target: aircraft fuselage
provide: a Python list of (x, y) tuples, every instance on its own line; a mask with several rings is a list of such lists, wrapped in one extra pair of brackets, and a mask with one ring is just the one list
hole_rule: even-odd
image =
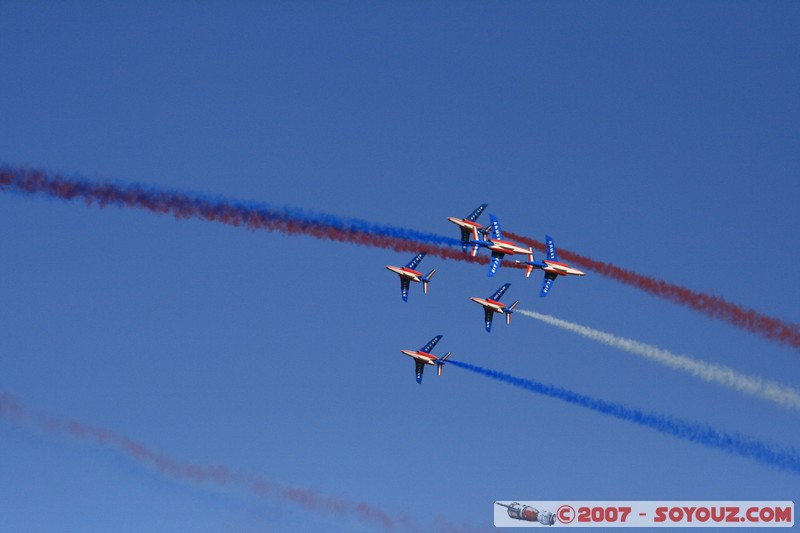
[(491, 251), (509, 255), (518, 254), (529, 255), (529, 249), (519, 247), (519, 246), (512, 242), (508, 241), (489, 239), (490, 244), (488, 247)]
[(438, 358), (431, 354), (425, 352), (408, 350), (400, 350), (403, 354), (430, 365), (435, 365), (434, 360), (435, 362)]
[(570, 275), (576, 275), (581, 276), (586, 275), (581, 271), (573, 268), (566, 264), (558, 262), (548, 260), (544, 260), (545, 267), (541, 270), (554, 274), (563, 276)]
[(386, 266), (387, 269), (397, 274), (414, 282), (421, 282), (422, 273), (421, 272), (404, 267)]
[(490, 309), (497, 313), (504, 313), (505, 305), (501, 302), (490, 299), (485, 299), (476, 297), (472, 297), (471, 300), (481, 305), (486, 308)]
[(457, 225), (470, 231), (474, 228), (478, 230), (482, 229), (483, 227), (482, 225), (476, 222), (465, 219), (461, 219), (456, 217), (448, 217), (448, 220)]

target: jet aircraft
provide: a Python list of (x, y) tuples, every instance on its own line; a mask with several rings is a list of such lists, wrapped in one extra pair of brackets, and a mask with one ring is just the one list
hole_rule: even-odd
[(503, 237), (498, 220), (493, 214), (490, 214), (491, 223), (488, 234), (485, 239), (479, 239), (477, 229), (472, 230), (474, 239), (469, 242), (473, 245), (472, 255), (475, 256), (479, 247), (487, 247), (491, 252), (491, 260), (489, 265), (488, 276), (492, 277), (500, 267), (503, 257), (507, 255), (522, 254), (527, 255), (530, 261), (533, 261), (533, 252), (531, 248), (523, 248), (510, 241), (503, 240)]
[(480, 224), (476, 222), (477, 219), (489, 204), (481, 204), (468, 216), (462, 219), (455, 217), (448, 217), (448, 220), (460, 227), (462, 248), (465, 253), (468, 251), (470, 236), (473, 232), (473, 229), (476, 229), (484, 234), (488, 233), (488, 229), (484, 229)]
[(544, 271), (544, 278), (542, 287), (540, 293), (540, 297), (545, 297), (549, 292), (555, 279), (559, 276), (575, 275), (580, 276), (586, 275), (585, 273), (566, 264), (558, 261), (557, 252), (554, 242), (551, 236), (545, 235), (546, 253), (546, 259), (541, 262), (534, 261), (532, 257), (530, 261), (523, 262), (517, 261), (519, 263), (527, 264), (526, 277), (529, 277), (534, 268), (540, 269)]
[(400, 350), (405, 355), (414, 358), (416, 367), (416, 379), (417, 383), (421, 383), (425, 365), (436, 365), (438, 368), (438, 375), (441, 377), (444, 363), (452, 353), (448, 352), (440, 359), (429, 353), (443, 336), (438, 334), (419, 350), (415, 351), (409, 350)]
[(425, 276), (420, 272), (415, 269), (426, 253), (422, 252), (415, 256), (412, 260), (403, 267), (390, 266), (386, 266), (387, 269), (399, 275), (401, 283), (401, 296), (404, 301), (408, 301), (408, 294), (410, 282), (422, 282), (425, 295), (428, 291), (428, 284), (435, 273), (437, 269), (432, 269), (430, 273)]
[(511, 315), (520, 301), (516, 301), (508, 307), (499, 301), (511, 284), (507, 283), (502, 286), (492, 295), (485, 299), (472, 296), (471, 300), (483, 306), (485, 314), (485, 328), (487, 332), (491, 331), (492, 320), (495, 313), (505, 314), (507, 324), (510, 324)]

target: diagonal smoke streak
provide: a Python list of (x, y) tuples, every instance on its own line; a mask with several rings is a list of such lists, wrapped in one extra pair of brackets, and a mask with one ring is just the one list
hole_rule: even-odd
[(587, 409), (653, 429), (662, 433), (754, 460), (768, 465), (800, 474), (800, 452), (795, 448), (780, 448), (750, 437), (723, 432), (708, 426), (655, 413), (649, 413), (636, 409), (584, 395), (562, 388), (492, 370), (450, 359), (447, 363), (496, 380), (539, 394), (564, 401)]
[(743, 393), (773, 402), (784, 407), (800, 411), (800, 391), (792, 387), (758, 377), (737, 372), (729, 367), (713, 363), (707, 363), (685, 355), (678, 355), (658, 347), (608, 333), (537, 312), (517, 308), (517, 313), (580, 335), (593, 341), (644, 357), (674, 369), (688, 373), (707, 382), (719, 384)]
[[(332, 215), (312, 214), (298, 209), (278, 208), (155, 189), (136, 184), (118, 185), (62, 176), (38, 170), (16, 168), (0, 164), (0, 191), (12, 191), (24, 194), (47, 196), (68, 201), (82, 201), (104, 207), (108, 204), (142, 209), (159, 214), (171, 214), (177, 219), (193, 218), (257, 230), (275, 231), (290, 235), (306, 235), (316, 238), (415, 253), (422, 251), (441, 258), (488, 264), (487, 256), (472, 257), (461, 252), (459, 240), (397, 227), (375, 224), (356, 219), (343, 219)], [(639, 274), (562, 249), (560, 253), (565, 260), (673, 302), (683, 305), (769, 339), (800, 349), (800, 325), (785, 322), (736, 305), (718, 297), (695, 292), (686, 288)], [(541, 250), (545, 245), (533, 239), (508, 233), (509, 237)], [(524, 264), (505, 261), (508, 267), (525, 268)]]
[(206, 466), (180, 462), (168, 456), (157, 452), (138, 442), (104, 429), (95, 427), (72, 419), (60, 419), (25, 408), (15, 396), (7, 392), (0, 391), (0, 417), (20, 425), (31, 425), (49, 433), (69, 436), (118, 450), (138, 462), (174, 480), (205, 486), (215, 486), (221, 488), (233, 486), (243, 489), (259, 497), (273, 497), (298, 505), (308, 510), (327, 515), (354, 516), (387, 531), (403, 530), (420, 531), (408, 516), (393, 517), (373, 506), (363, 502), (354, 503), (345, 499), (322, 495), (312, 490), (286, 486), (257, 475), (253, 476), (235, 473), (225, 466)]
[[(767, 316), (750, 309), (746, 309), (721, 297), (693, 291), (685, 287), (640, 274), (563, 249), (559, 249), (559, 257), (580, 267), (586, 268), (602, 275), (675, 303), (682, 305), (761, 336), (790, 346), (796, 349), (800, 348), (800, 325), (786, 322), (774, 317)], [(545, 250), (545, 245), (537, 240), (509, 233), (509, 237), (520, 241), (541, 251)]]
[(390, 249), (400, 252), (417, 253), (421, 251), (443, 258), (487, 264), (488, 257), (473, 257), (462, 252), (460, 240), (394, 226), (374, 224), (363, 220), (343, 218), (331, 215), (310, 213), (296, 208), (280, 208), (221, 199), (210, 199), (204, 196), (156, 189), (136, 184), (123, 185), (94, 182), (80, 178), (71, 178), (36, 170), (22, 169), (0, 166), (0, 189), (31, 195), (47, 196), (68, 201), (84, 201), (87, 205), (96, 204), (102, 208), (108, 205), (141, 209), (158, 214), (170, 214), (179, 220), (192, 218), (250, 229), (278, 232), (289, 235), (305, 235), (320, 239)]

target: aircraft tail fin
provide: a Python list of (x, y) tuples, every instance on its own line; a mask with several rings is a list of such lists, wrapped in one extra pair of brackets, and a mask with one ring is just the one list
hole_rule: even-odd
[(451, 352), (449, 352), (443, 356), (437, 363), (438, 376), (442, 376), (444, 364), (451, 354)]
[(526, 268), (526, 270), (525, 274), (526, 278), (529, 277), (533, 270), (533, 265), (529, 264), (528, 264)]
[(461, 239), (462, 249), (466, 254), (468, 251), (468, 247), (470, 239), (471, 231), (469, 228), (461, 227)]
[(428, 275), (422, 278), (424, 293), (427, 294), (428, 292), (428, 285), (435, 273), (436, 273), (437, 269), (433, 268), (431, 271)]
[(508, 307), (505, 314), (506, 318), (507, 325), (510, 325), (511, 318), (511, 314), (515, 311), (514, 310), (519, 303), (519, 299), (512, 304), (512, 305)]

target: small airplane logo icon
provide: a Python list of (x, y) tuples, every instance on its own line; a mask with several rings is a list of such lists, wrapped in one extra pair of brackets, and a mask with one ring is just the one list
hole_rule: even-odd
[(507, 504), (500, 502), (494, 502), (498, 505), (506, 508), (509, 517), (519, 520), (533, 522), (537, 522), (543, 525), (551, 526), (555, 524), (556, 518), (552, 512), (546, 511), (542, 511), (527, 505), (523, 505), (517, 502)]

